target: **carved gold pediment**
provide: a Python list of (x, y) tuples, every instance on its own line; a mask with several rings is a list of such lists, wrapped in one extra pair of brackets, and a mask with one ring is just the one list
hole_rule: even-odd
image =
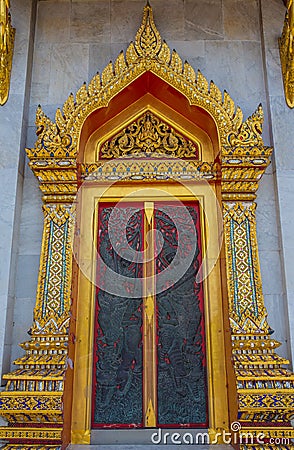
[(199, 150), (200, 144), (189, 140), (176, 131), (169, 125), (158, 118), (150, 112), (146, 112), (139, 118), (109, 140), (101, 145), (98, 152), (99, 156), (99, 160), (104, 159), (111, 159), (125, 157), (159, 157), (188, 158), (199, 159)]

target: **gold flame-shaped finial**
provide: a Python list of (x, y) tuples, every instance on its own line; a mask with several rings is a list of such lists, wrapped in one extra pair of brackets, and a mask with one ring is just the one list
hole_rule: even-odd
[(148, 57), (152, 58), (158, 54), (162, 45), (162, 41), (159, 33), (155, 25), (153, 17), (153, 12), (148, 0), (144, 9), (142, 23), (136, 35), (135, 42), (135, 48), (140, 57)]

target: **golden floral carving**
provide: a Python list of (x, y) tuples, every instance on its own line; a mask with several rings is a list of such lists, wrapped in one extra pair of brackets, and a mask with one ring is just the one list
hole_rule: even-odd
[[(43, 429), (37, 428), (32, 428), (28, 431), (25, 427), (19, 428), (15, 427), (13, 428), (7, 429), (4, 434), (4, 430), (0, 430), (0, 439), (19, 439), (26, 438), (28, 435), (30, 439), (40, 440), (54, 440), (61, 439), (62, 428), (51, 428)], [(30, 448), (31, 449), (32, 447), (23, 446), (22, 449)], [(43, 447), (37, 446), (38, 449), (45, 448), (47, 447)], [(12, 446), (8, 446), (5, 448), (12, 448)], [(56, 447), (53, 448), (56, 450)]]
[(259, 146), (263, 144), (262, 137), (262, 126), (264, 118), (263, 110), (261, 105), (259, 105), (258, 109), (241, 125), (237, 132), (233, 131), (232, 133), (229, 133), (227, 139), (231, 147), (242, 146), (242, 147), (255, 146)]
[(153, 14), (152, 9), (148, 3), (144, 10), (142, 23), (136, 35), (135, 44), (135, 48), (137, 52), (140, 57), (149, 58), (154, 58), (158, 53), (161, 47), (161, 37), (155, 25), (153, 18)]
[[(261, 135), (263, 116), (261, 107), (242, 124), (243, 116), (241, 109), (237, 107), (227, 92), (222, 93), (213, 82), (209, 83), (201, 72), (196, 73), (189, 63), (184, 63), (175, 51), (171, 52), (167, 45), (161, 38), (155, 26), (151, 7), (147, 4), (144, 10), (143, 20), (134, 44), (130, 44), (125, 55), (121, 52), (114, 64), (109, 64), (103, 71), (101, 76), (97, 73), (87, 87), (84, 83), (75, 96), (71, 94), (64, 104), (62, 110), (57, 109), (54, 123), (38, 107), (36, 119), (38, 138), (34, 149), (27, 149), (31, 167), (41, 183), (40, 187), (44, 195), (44, 202), (72, 202), (77, 188), (77, 169), (74, 161), (78, 152), (79, 135), (86, 118), (95, 110), (108, 105), (113, 98), (134, 80), (147, 71), (152, 72), (184, 95), (191, 104), (203, 108), (213, 117), (218, 129), (220, 140), (222, 168), (222, 186), (225, 200), (237, 199), (254, 200), (258, 184), (259, 173), (263, 172), (269, 163), (271, 149), (263, 146)], [(256, 177), (249, 180), (238, 181), (244, 163), (249, 167), (260, 168), (260, 172), (255, 170)], [(121, 136), (120, 144), (124, 154), (128, 152), (123, 143), (127, 136)], [(105, 159), (108, 153), (117, 155), (114, 150), (106, 149), (103, 154)], [(56, 170), (48, 163), (56, 160)], [(168, 146), (164, 146), (168, 153), (172, 153)], [(60, 163), (64, 164), (64, 170), (60, 171)], [(67, 161), (72, 165), (65, 167)]]

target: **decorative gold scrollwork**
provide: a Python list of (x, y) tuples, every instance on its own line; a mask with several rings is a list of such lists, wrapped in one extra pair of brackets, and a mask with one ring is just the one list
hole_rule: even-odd
[[(136, 37), (135, 43), (130, 43), (125, 55), (121, 52), (115, 62), (108, 64), (101, 74), (96, 74), (87, 87), (84, 83), (75, 96), (71, 94), (65, 102), (61, 110), (57, 109), (54, 124), (44, 113), (40, 107), (37, 111), (36, 122), (38, 129), (38, 139), (34, 149), (27, 149), (28, 156), (31, 160), (35, 158), (65, 157), (76, 158), (80, 132), (85, 120), (93, 111), (108, 105), (111, 100), (128, 85), (147, 71), (150, 71), (180, 92), (188, 99), (191, 105), (196, 105), (205, 109), (214, 119), (220, 135), (220, 141), (223, 151), (227, 152), (232, 145), (228, 141), (228, 134), (234, 132), (235, 138), (239, 138), (240, 131), (246, 134), (251, 125), (247, 120), (241, 129), (243, 117), (241, 109), (235, 106), (234, 102), (227, 92), (222, 93), (218, 87), (212, 82), (209, 83), (205, 77), (200, 71), (196, 74), (192, 66), (187, 62), (183, 62), (176, 51), (171, 52), (166, 43), (162, 40), (154, 22), (151, 5), (147, 4), (144, 10), (142, 23)], [(260, 107), (254, 119), (254, 130), (261, 130), (263, 117)], [(262, 140), (259, 135), (258, 145), (262, 146)], [(249, 135), (253, 137), (250, 130)]]
[[(38, 439), (48, 450), (46, 432), (52, 423), (61, 424), (63, 385), (66, 366), (71, 364), (67, 353), (72, 271), (71, 248), (73, 224), (70, 205), (74, 200), (79, 181), (99, 182), (113, 180), (196, 180), (204, 178), (216, 182), (220, 180), (224, 212), (225, 245), (228, 287), (229, 317), (232, 331), (233, 360), (239, 396), (239, 418), (244, 424), (251, 423), (250, 430), (266, 430), (271, 423), (270, 435), (286, 436), (293, 429), (286, 424), (293, 416), (292, 393), (294, 381), (294, 374), (281, 367), (288, 362), (274, 353), (278, 343), (270, 339), (263, 299), (256, 236), (254, 200), (259, 181), (268, 164), (272, 149), (264, 146), (261, 135), (263, 116), (261, 107), (243, 123), (243, 115), (227, 92), (222, 93), (213, 82), (209, 83), (201, 72), (197, 73), (162, 41), (154, 23), (152, 10), (148, 2), (144, 9), (143, 20), (134, 43), (129, 44), (125, 56), (122, 52), (113, 64), (109, 63), (100, 75), (96, 74), (87, 87), (84, 83), (75, 96), (71, 94), (62, 107), (56, 111), (55, 122), (51, 121), (39, 107), (36, 118), (38, 140), (33, 149), (27, 149), (30, 166), (38, 179), (43, 193), (45, 219), (36, 308), (30, 340), (21, 345), (27, 354), (15, 361), (19, 369), (6, 375), (7, 387), (0, 397), (7, 407), (3, 416), (11, 423), (11, 427), (0, 427), (0, 438), (21, 442), (21, 448), (33, 448), (28, 445), (35, 430), (34, 423), (41, 423)], [(199, 143), (188, 140), (157, 118), (148, 113), (126, 128), (100, 149), (100, 161), (95, 160), (82, 164), (77, 159), (82, 128), (91, 113), (108, 105), (115, 96), (148, 71), (162, 80), (186, 98), (190, 105), (204, 110), (214, 120), (218, 133), (220, 151), (215, 162), (199, 160)], [(281, 56), (285, 57), (290, 97), (294, 94), (291, 78), (294, 73), (294, 62), (291, 68), (287, 61), (293, 61), (293, 5), (289, 3), (289, 14), (281, 42)], [(73, 443), (90, 443), (89, 430), (84, 430), (72, 434)], [(19, 437), (18, 423), (27, 425), (27, 438)], [(34, 410), (35, 398), (42, 402), (43, 411)], [(0, 0), (1, 9), (6, 15), (8, 2)], [(162, 159), (149, 157), (163, 152), (167, 157)], [(133, 158), (138, 151), (149, 158)], [(60, 444), (60, 433), (55, 437)], [(118, 161), (117, 156), (126, 156)]]
[(182, 136), (173, 129), (150, 112), (147, 112), (142, 116), (100, 147), (100, 152), (99, 159), (111, 159), (123, 157), (165, 157), (167, 156), (181, 158), (192, 158), (197, 160), (199, 157), (199, 145), (190, 141)]
[(5, 104), (8, 98), (10, 82), (10, 77), (12, 65), (12, 61), (14, 44), (15, 30), (11, 24), (11, 16), (9, 10), (10, 7), (9, 0), (0, 0), (0, 104), (3, 105)]
[(287, 104), (290, 108), (294, 108), (294, 5), (293, 0), (288, 0), (287, 4), (287, 8), (282, 35), (279, 39), (280, 54), (284, 87), (285, 95)]

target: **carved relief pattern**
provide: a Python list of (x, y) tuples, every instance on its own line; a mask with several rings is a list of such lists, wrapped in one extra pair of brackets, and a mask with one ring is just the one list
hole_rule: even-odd
[(0, 428), (0, 438), (28, 442), (32, 439), (41, 440), (49, 444), (51, 439), (56, 444), (61, 443), (61, 430), (63, 407), (62, 400), (68, 348), (68, 333), (71, 278), (71, 262), (72, 256), (71, 245), (73, 222), (73, 212), (68, 205), (46, 205), (44, 209), (44, 228), (37, 295), (33, 326), (31, 330), (31, 340), (20, 344), (26, 353), (20, 358), (16, 360), (17, 370), (3, 377), (8, 380), (5, 392), (0, 396), (0, 403), (2, 416), (11, 423), (43, 423), (45, 429), (48, 425), (56, 427), (59, 423), (59, 428), (49, 434), (42, 428), (35, 429), (29, 428), (24, 436), (23, 428), (13, 427), (13, 432), (7, 427)]
[(170, 156), (170, 157), (199, 159), (199, 151), (198, 144), (192, 142), (183, 137), (172, 128), (159, 119), (151, 112), (147, 112), (121, 132), (110, 140), (101, 146), (100, 150), (99, 159), (109, 159), (125, 157), (163, 157)]
[[(248, 334), (240, 333), (232, 335), (233, 357), (237, 382), (237, 389), (239, 401), (239, 417), (238, 419), (242, 426), (242, 431), (245, 430), (255, 436), (262, 431), (266, 438), (277, 437), (281, 438), (283, 437), (287, 438), (288, 445), (282, 448), (288, 449), (292, 448), (289, 438), (293, 436), (293, 429), (290, 422), (294, 416), (293, 406), (294, 384), (294, 374), (289, 370), (282, 367), (290, 362), (275, 353), (275, 349), (279, 347), (280, 343), (270, 338), (268, 334), (254, 333)], [(240, 449), (245, 450), (245, 446), (241, 445)]]
[(144, 13), (142, 23), (136, 35), (135, 44), (135, 48), (139, 56), (147, 58), (153, 58), (159, 53), (162, 43), (160, 35), (157, 30), (153, 19), (153, 14), (152, 10), (148, 4), (144, 9)]
[[(60, 332), (65, 332), (63, 317), (68, 315), (70, 303), (71, 275), (71, 262), (72, 256), (71, 237), (73, 222), (73, 214), (69, 207), (59, 205), (55, 206), (44, 206), (44, 212), (45, 216), (44, 223), (44, 231), (42, 247), (41, 264), (39, 275), (36, 306), (35, 311), (35, 324), (34, 331), (39, 332), (44, 332), (43, 328), (47, 321), (51, 322), (51, 326), (55, 326), (55, 332), (59, 329)], [(58, 327), (62, 324), (63, 330)]]
[[(281, 368), (290, 362), (276, 354), (275, 349), (281, 345), (269, 337), (271, 332), (266, 319), (267, 314), (264, 306), (256, 237), (255, 209), (256, 203), (229, 202), (223, 204), (224, 212), (224, 224), (228, 287), (229, 311), (232, 333), (233, 359), (237, 381), (237, 388), (239, 403), (238, 409), (239, 413), (238, 420), (241, 424), (243, 429), (255, 436), (261, 429), (269, 438), (274, 436), (285, 437), (293, 436), (293, 429), (290, 422), (294, 415), (293, 407), (294, 381), (294, 375), (288, 370)], [(247, 446), (241, 445), (240, 449), (245, 450)], [(291, 449), (286, 444), (285, 449)], [(266, 427), (272, 426), (271, 430)]]
[[(159, 424), (164, 425), (180, 423), (185, 425), (190, 424), (207, 425), (207, 395), (204, 332), (203, 299), (202, 285), (195, 281), (195, 277), (199, 269), (201, 262), (198, 221), (199, 217), (195, 206), (187, 206), (198, 234), (198, 241), (196, 251), (190, 266), (182, 278), (174, 284), (174, 280), (168, 280), (167, 285), (171, 287), (156, 296), (158, 322), (158, 420)], [(177, 252), (178, 242), (177, 230), (173, 221), (168, 214), (169, 208), (165, 206), (163, 212), (159, 209), (155, 211), (155, 229), (160, 230), (164, 241), (161, 252), (156, 259), (156, 274), (160, 273), (168, 267)], [(182, 223), (182, 231), (187, 235), (184, 239), (188, 248), (191, 234), (191, 226), (183, 222), (182, 208), (172, 207), (172, 216)], [(181, 258), (186, 259), (185, 250)]]
[[(183, 63), (176, 51), (171, 53), (166, 43), (162, 41), (154, 23), (152, 10), (150, 6), (145, 6), (142, 24), (136, 36), (135, 44), (130, 43), (125, 55), (121, 52), (114, 64), (110, 63), (103, 71), (101, 75), (97, 74), (91, 81), (88, 86), (84, 85), (80, 88), (75, 97), (71, 94), (64, 104), (62, 110), (57, 110), (54, 124), (39, 107), (37, 111), (36, 122), (38, 129), (38, 138), (35, 148), (26, 150), (30, 159), (60, 156), (76, 157), (78, 140), (83, 123), (90, 113), (98, 108), (107, 106), (112, 98), (134, 80), (144, 73), (149, 70), (185, 95), (191, 104), (203, 107), (214, 118), (220, 134), (221, 145), (224, 149), (231, 145), (228, 141), (228, 135), (232, 131), (238, 135), (242, 123), (243, 117), (241, 109), (237, 107), (227, 92), (223, 94), (213, 82), (209, 83), (200, 71), (196, 74), (190, 63)], [(261, 106), (256, 116), (255, 129), (251, 130), (252, 118), (244, 122), (243, 131), (255, 134), (257, 129), (261, 127), (263, 116)], [(258, 144), (263, 145), (260, 138)]]
[(46, 397), (44, 396), (40, 397), (36, 397), (34, 394), (29, 396), (27, 395), (18, 397), (13, 399), (13, 405), (11, 405), (11, 396), (6, 394), (6, 396), (2, 396), (0, 404), (1, 409), (5, 413), (8, 409), (11, 414), (15, 411), (21, 410), (25, 412), (26, 411), (38, 411), (40, 414), (43, 410), (47, 412), (58, 410), (60, 410), (61, 404), (61, 400), (60, 396), (56, 397), (50, 396)]
[[(121, 52), (114, 64), (110, 63), (103, 71), (101, 77), (98, 73), (88, 85), (84, 84), (79, 90), (75, 97), (71, 94), (61, 110), (57, 110), (54, 124), (39, 107), (37, 111), (36, 122), (38, 129), (38, 139), (34, 149), (27, 149), (31, 168), (40, 180), (45, 201), (52, 201), (62, 195), (72, 199), (76, 188), (77, 169), (73, 166), (66, 169), (66, 158), (69, 166), (76, 156), (80, 133), (84, 122), (91, 112), (107, 105), (113, 97), (142, 74), (149, 70), (180, 92), (189, 100), (190, 104), (204, 108), (214, 118), (220, 136), (223, 186), (227, 193), (226, 199), (230, 199), (238, 192), (239, 199), (253, 200), (258, 186), (258, 180), (269, 163), (270, 149), (263, 146), (261, 135), (263, 119), (263, 112), (261, 107), (242, 124), (243, 116), (241, 108), (235, 108), (235, 104), (226, 91), (223, 95), (213, 82), (209, 83), (200, 72), (196, 75), (194, 70), (187, 62), (183, 63), (176, 51), (171, 53), (166, 43), (162, 41), (154, 23), (152, 9), (148, 4), (144, 10), (143, 20), (134, 44), (130, 43), (125, 56)], [(47, 167), (48, 160), (56, 159), (56, 169), (58, 164), (58, 159), (62, 158), (64, 182), (57, 178), (60, 172)], [(140, 176), (144, 179), (153, 179), (149, 172), (145, 174), (144, 161), (136, 161), (140, 173), (133, 176)], [(120, 179), (127, 179), (130, 175), (130, 168), (125, 172), (120, 174)], [(104, 174), (103, 179), (115, 179), (116, 174)], [(123, 142), (128, 142), (128, 138), (121, 136)], [(55, 184), (49, 183), (53, 176)], [(160, 175), (155, 174), (155, 179), (159, 179)], [(144, 143), (141, 139), (140, 145), (144, 147)], [(127, 152), (123, 143), (123, 152)], [(247, 168), (247, 173), (245, 173), (245, 163)], [(117, 167), (112, 167), (114, 172)], [(55, 186), (56, 195), (53, 191)]]
[[(227, 141), (234, 150), (233, 152), (236, 157), (240, 151), (242, 155), (244, 152), (244, 147), (251, 147), (250, 157), (255, 156), (256, 152), (260, 155), (260, 144), (263, 148), (262, 132), (263, 114), (262, 106), (260, 104), (257, 111), (250, 116), (240, 127), (237, 131), (230, 132), (227, 137)], [(235, 147), (239, 147), (240, 148), (236, 151)], [(253, 147), (255, 147), (255, 152), (253, 148)]]
[(292, 408), (294, 403), (294, 395), (288, 395), (290, 394), (284, 395), (276, 394), (275, 396), (263, 394), (262, 395), (254, 394), (246, 395), (239, 395), (240, 405), (240, 409), (251, 407), (255, 407), (272, 408), (274, 407), (283, 409)]

